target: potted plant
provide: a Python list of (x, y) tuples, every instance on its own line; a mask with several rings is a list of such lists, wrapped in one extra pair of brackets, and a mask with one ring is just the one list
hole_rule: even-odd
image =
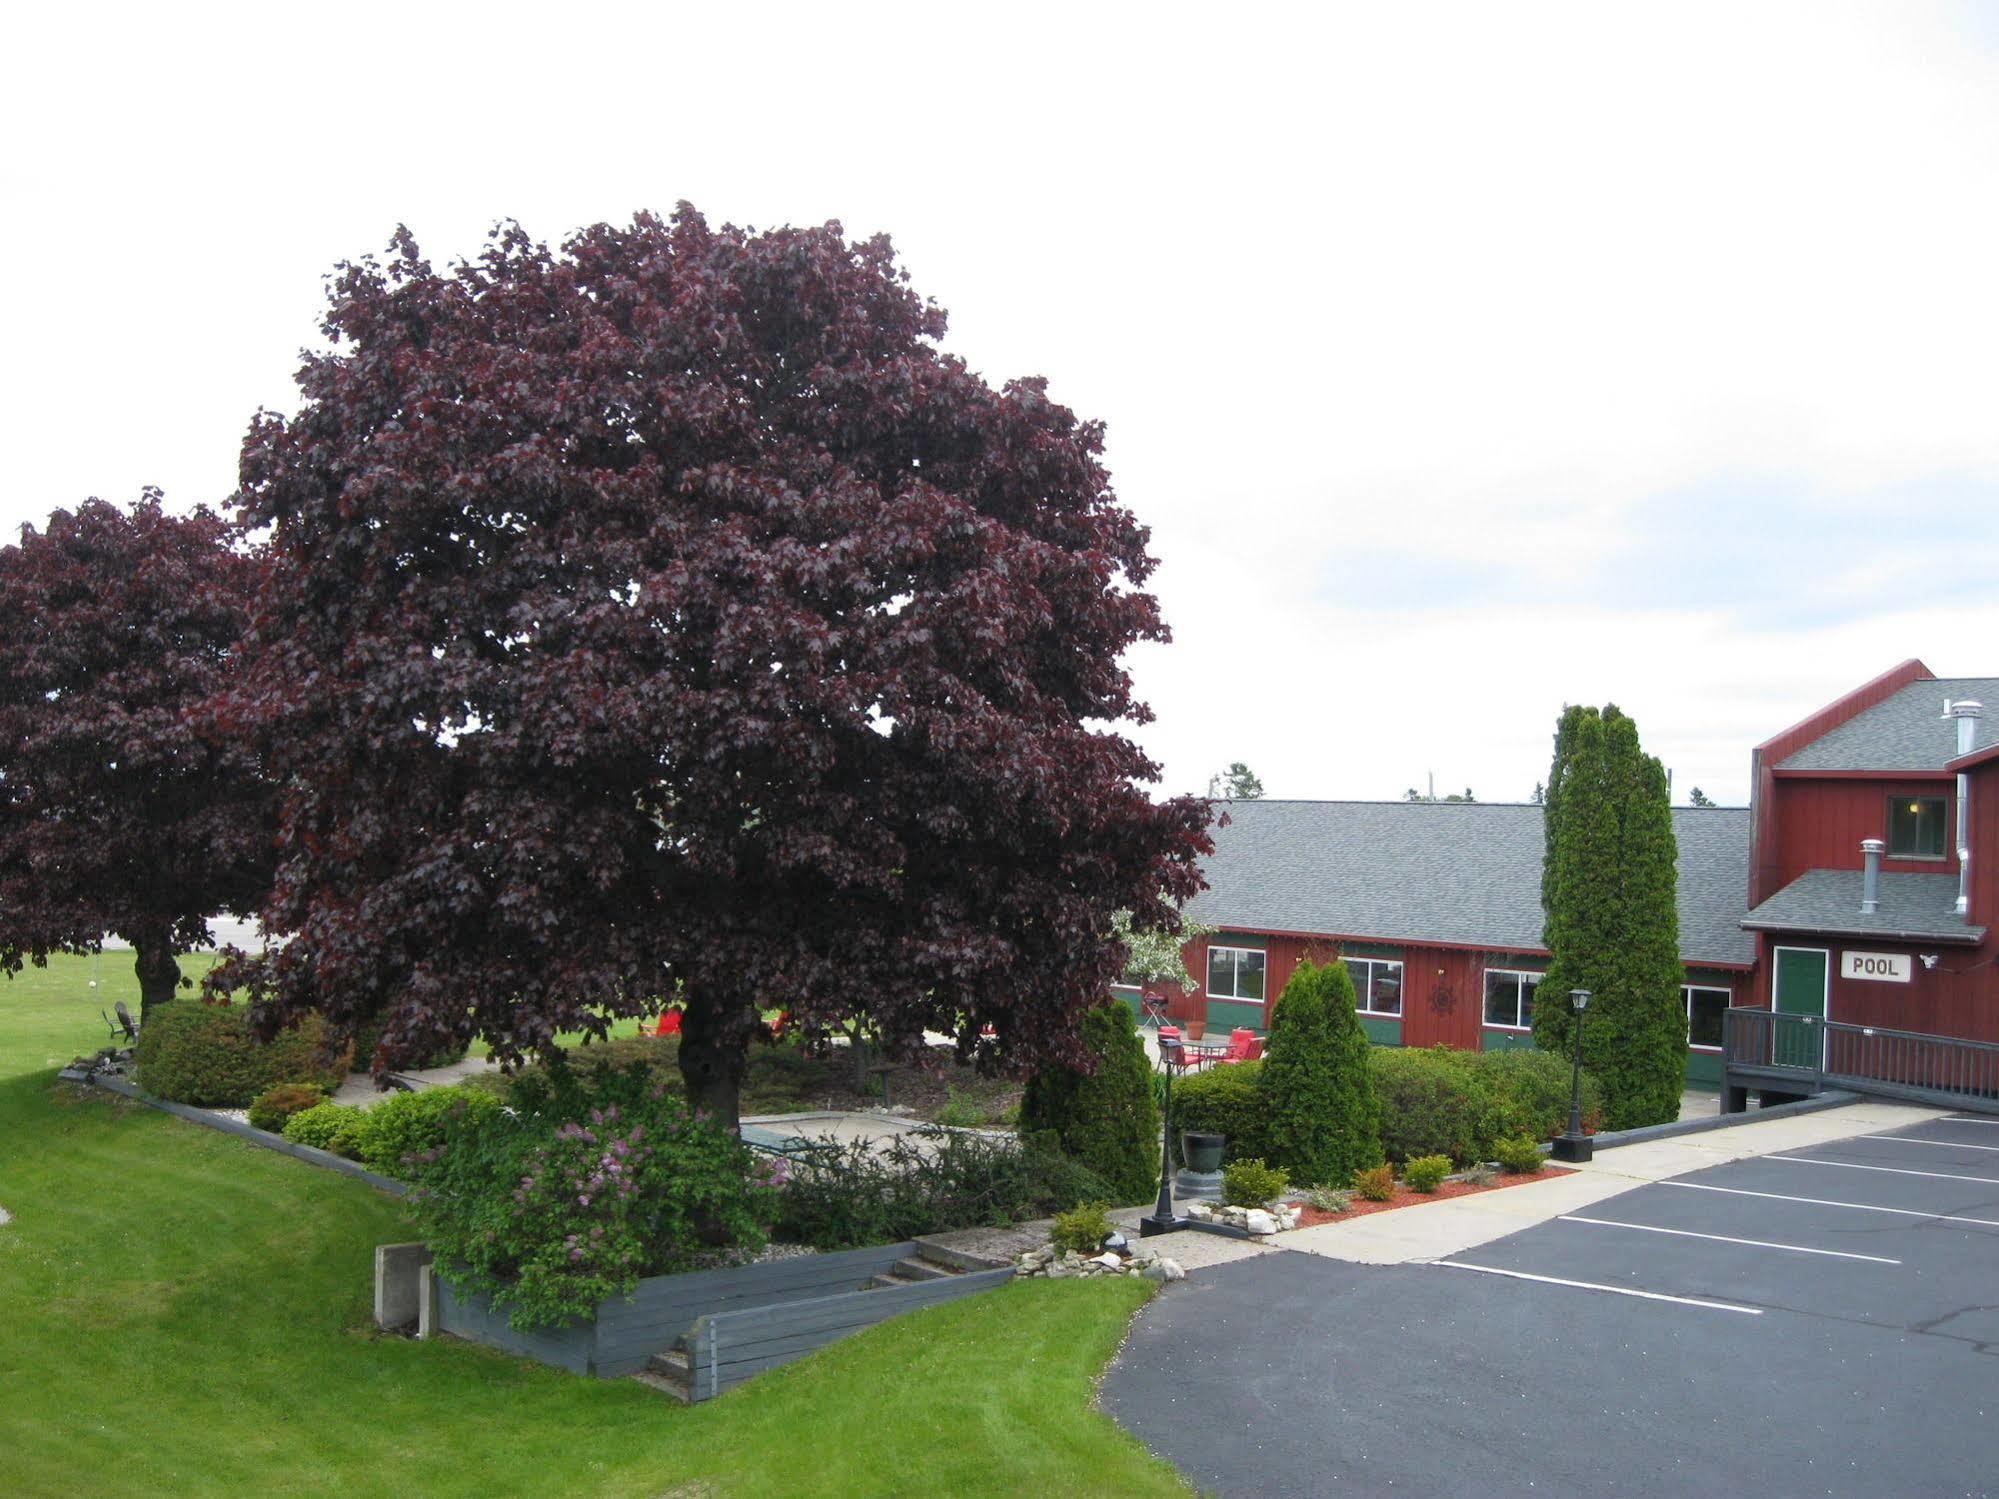
[(1204, 1038), (1206, 1025), (1205, 1018), (1193, 1018), (1183, 1022), (1186, 1038), (1191, 1041), (1199, 1041)]
[(1221, 1169), (1226, 1139), (1223, 1134), (1203, 1131), (1184, 1131), (1181, 1136), (1182, 1158), (1187, 1171), (1202, 1174), (1213, 1174)]

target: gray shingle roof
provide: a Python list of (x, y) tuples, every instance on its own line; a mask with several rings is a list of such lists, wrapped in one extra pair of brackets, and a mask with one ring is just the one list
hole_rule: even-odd
[(1861, 913), (1862, 871), (1813, 868), (1767, 899), (1745, 917), (1745, 924), (1755, 929), (1857, 936), (1905, 936), (1917, 940), (1972, 944), (1982, 939), (1984, 928), (1966, 924), (1951, 911), (1959, 883), (1952, 873), (1881, 873), (1879, 909), (1873, 913)]
[[(1190, 901), (1186, 914), (1197, 922), (1249, 931), (1298, 931), (1386, 941), (1463, 943), (1503, 951), (1541, 948), (1540, 874), (1544, 847), (1543, 810), (1539, 805), (1255, 800), (1217, 803), (1231, 824), (1213, 829), (1215, 851), (1202, 866), (1211, 887)], [(1739, 927), (1746, 904), (1749, 822), (1747, 809), (1675, 809), (1682, 958), (1689, 962), (1749, 964), (1754, 956), (1753, 938)]]
[(1976, 700), (1987, 706), (1987, 716), (1979, 725), (1975, 747), (1983, 748), (1999, 741), (1999, 678), (1941, 678), (1916, 681), (1803, 747), (1779, 764), (1785, 769), (1852, 770), (1937, 770), (1956, 757), (1956, 724), (1942, 717), (1943, 698)]

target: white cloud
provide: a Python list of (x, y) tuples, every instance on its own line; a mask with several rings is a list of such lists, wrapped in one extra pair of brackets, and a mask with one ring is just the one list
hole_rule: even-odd
[(1686, 783), (1742, 796), (1750, 743), (1907, 654), (1950, 672), (1999, 672), (1998, 611), (1952, 575), (1991, 576), (1999, 479), (1999, 193), (1999, 26), (1976, 6), (1337, 6), (1227, 13), (1199, 7), (762, 7), (731, 12), (581, 5), (59, 14), (15, 22), (5, 177), (2, 525), (158, 481), (180, 502), (226, 495), (243, 426), (258, 403), (288, 405), (296, 349), (314, 336), (320, 276), (408, 221), (435, 259), (472, 252), (490, 219), (512, 214), (540, 236), (689, 197), (713, 217), (892, 231), (919, 286), (952, 310), (952, 345), (993, 378), (1040, 372), (1083, 414), (1108, 419), (1119, 491), (1153, 527), (1175, 646), (1135, 658), (1160, 718), (1143, 736), (1179, 788), (1240, 757), (1279, 795), (1392, 795), (1434, 769), (1441, 787), (1520, 797), (1538, 777), (1561, 701), (1617, 699)]

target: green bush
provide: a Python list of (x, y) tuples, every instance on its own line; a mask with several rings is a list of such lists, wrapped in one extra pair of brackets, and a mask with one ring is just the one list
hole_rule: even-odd
[(460, 1113), (478, 1113), (499, 1109), (499, 1103), (489, 1092), (455, 1087), (436, 1087), (388, 1095), (366, 1110), (359, 1141), (359, 1157), (371, 1170), (393, 1177), (403, 1177), (408, 1169), (406, 1158), (419, 1153), (431, 1152), (441, 1147)]
[(986, 1123), (985, 1112), (953, 1087), (947, 1087), (947, 1101), (938, 1109), (936, 1122), (942, 1126), (960, 1128), (977, 1128)]
[(294, 1143), (327, 1151), (351, 1159), (360, 1160), (362, 1143), (366, 1129), (366, 1111), (350, 1105), (324, 1103), (295, 1113), (285, 1122), (282, 1132), (284, 1138)]
[(1100, 1251), (1105, 1240), (1113, 1230), (1105, 1203), (1086, 1203), (1054, 1216), (1050, 1236), (1051, 1243), (1058, 1249), (1088, 1256)]
[(733, 1134), (694, 1117), (680, 1098), (648, 1083), (642, 1065), (605, 1085), (622, 1100), (597, 1105), (560, 1086), (543, 1088), (527, 1106), (517, 1091), (508, 1109), (463, 1102), (442, 1113), (442, 1143), (404, 1158), (414, 1188), (406, 1201), (446, 1280), (462, 1293), (487, 1293), (517, 1328), (544, 1327), (587, 1315), (607, 1297), (627, 1294), (640, 1277), (684, 1271), (762, 1247), (774, 1199), (750, 1150)]
[(1353, 1191), (1367, 1201), (1386, 1202), (1394, 1197), (1395, 1183), (1392, 1169), (1386, 1162), (1355, 1173), (1353, 1180)]
[(1368, 1061), (1370, 1045), (1358, 1017), (1353, 985), (1343, 962), (1336, 960), (1323, 965), (1300, 961), (1275, 1004), (1268, 1041), (1268, 1054), (1257, 1079), (1263, 1111), (1262, 1140), (1267, 1159), (1301, 1181), (1345, 1180), (1353, 1171), (1381, 1162), (1380, 1109), (1373, 1090)]
[(1212, 1132), (1225, 1136), (1224, 1162), (1253, 1157), (1264, 1158), (1263, 1103), (1258, 1082), (1265, 1062), (1249, 1061), (1211, 1068), (1203, 1072), (1175, 1078), (1172, 1085), (1172, 1149), (1176, 1163), (1180, 1157), (1180, 1135), (1184, 1132)]
[(1255, 1158), (1247, 1158), (1225, 1165), (1223, 1172), (1223, 1200), (1226, 1205), (1244, 1207), (1262, 1207), (1273, 1201), (1283, 1192), (1287, 1182), (1286, 1172)]
[(1153, 1102), (1150, 1066), (1130, 1008), (1114, 998), (1091, 1008), (1080, 1020), (1082, 1047), (1095, 1065), (1089, 1073), (1062, 1066), (1044, 1068), (1030, 1077), (1022, 1097), (1018, 1129), (1023, 1138), (1053, 1131), (1065, 1153), (1109, 1184), (1113, 1201), (1126, 1205), (1147, 1199), (1157, 1186), (1160, 1116)]
[(315, 1083), (279, 1083), (265, 1090), (248, 1106), (248, 1121), (253, 1127), (270, 1132), (280, 1132), (286, 1122), (293, 1114), (326, 1102), (328, 1098), (327, 1090)]
[(776, 1234), (823, 1251), (890, 1243), (953, 1229), (1003, 1225), (1044, 1216), (1110, 1196), (1103, 1180), (1063, 1153), (1051, 1132), (1024, 1141), (926, 1128), (882, 1143), (863, 1140), (820, 1146), (799, 1159), (774, 1163), (780, 1185)]
[(1506, 1172), (1521, 1174), (1538, 1172), (1546, 1162), (1539, 1145), (1535, 1140), (1522, 1136), (1509, 1136), (1493, 1141), (1492, 1154)]
[(179, 999), (154, 1008), (147, 1017), (135, 1049), (136, 1080), (141, 1088), (160, 1098), (191, 1105), (245, 1108), (267, 1089), (282, 1082), (312, 1081), (333, 1090), (347, 1075), (346, 1052), (322, 1059), (318, 1054), (323, 1030), (316, 1016), (260, 1045), (249, 1033), (247, 1007), (208, 1004), (192, 999)]
[[(1547, 1140), (1566, 1130), (1571, 1090), (1571, 1061), (1538, 1049), (1516, 1048), (1471, 1054), (1475, 1071), (1500, 1100), (1505, 1111), (1504, 1132)], [(1586, 1070), (1581, 1073), (1581, 1110), (1585, 1129), (1592, 1132), (1601, 1126), (1604, 1104), (1603, 1088), (1596, 1077)]]
[(1405, 1163), (1403, 1177), (1406, 1184), (1413, 1190), (1424, 1193), (1434, 1192), (1451, 1172), (1453, 1163), (1449, 1157), (1442, 1155), (1429, 1155), (1412, 1158)]
[(1505, 1128), (1505, 1108), (1478, 1068), (1478, 1054), (1439, 1047), (1424, 1049), (1377, 1047), (1369, 1060), (1374, 1083), (1382, 1108), (1382, 1143), (1388, 1159), (1399, 1162), (1426, 1155), (1441, 1154), (1463, 1163), (1486, 1157), (1492, 1139)]

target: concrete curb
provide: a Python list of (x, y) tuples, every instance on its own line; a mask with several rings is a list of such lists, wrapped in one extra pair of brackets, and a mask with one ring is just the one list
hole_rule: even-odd
[(93, 1075), (83, 1076), (67, 1068), (58, 1074), (63, 1080), (99, 1088), (195, 1123), (230, 1134), (267, 1149), (283, 1153), (307, 1163), (359, 1179), (391, 1195), (402, 1196), (409, 1192), (409, 1184), (377, 1174), (359, 1163), (316, 1148), (301, 1145), (243, 1122), (195, 1107), (156, 1098), (123, 1079)]
[(1790, 1103), (1731, 1114), (1725, 1114), (1678, 1121), (1624, 1131), (1600, 1133), (1591, 1137), (1597, 1151), (1794, 1116), (1843, 1107), (1861, 1102), (1861, 1095), (1839, 1090), (1829, 1090), (1814, 1097)]

